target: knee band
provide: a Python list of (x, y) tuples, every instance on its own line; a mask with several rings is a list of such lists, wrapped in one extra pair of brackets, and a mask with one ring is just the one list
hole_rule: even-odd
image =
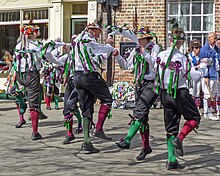
[(199, 97), (195, 97), (195, 102), (196, 106), (200, 106), (201, 102)]
[(217, 101), (217, 105), (220, 106), (220, 97), (218, 97)]
[(212, 104), (212, 102), (210, 98), (207, 99), (208, 107), (209, 108), (211, 108)]

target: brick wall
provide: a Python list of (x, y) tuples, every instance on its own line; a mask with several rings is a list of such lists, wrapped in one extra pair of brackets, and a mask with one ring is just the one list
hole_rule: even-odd
[[(138, 17), (138, 25), (143, 26), (147, 26), (154, 32), (155, 32), (159, 39), (159, 42), (163, 45), (165, 45), (166, 24), (165, 22), (166, 14), (165, 12), (166, 8), (166, 4), (165, 0), (121, 0), (119, 6), (116, 10), (115, 17), (116, 25), (118, 26), (122, 26), (125, 22), (129, 28), (133, 29), (134, 7), (138, 8), (137, 9)], [(116, 62), (114, 70), (114, 60), (113, 63), (113, 74), (114, 82), (121, 81), (126, 81), (130, 83), (134, 82), (133, 81), (133, 75), (130, 73), (131, 71), (124, 70), (120, 69), (120, 68)], [(119, 49), (119, 42), (124, 41), (129, 41), (123, 37), (117, 35), (116, 40), (115, 47)], [(106, 13), (104, 13), (104, 17), (103, 21), (106, 22)], [(106, 34), (103, 34), (102, 39), (105, 40), (105, 38)], [(99, 6), (99, 12), (100, 14), (100, 10), (101, 6)], [(112, 17), (114, 14), (113, 12)]]
[(217, 34), (220, 34), (220, 0), (216, 0), (215, 3), (215, 30)]
[[(121, 26), (125, 23), (132, 29), (133, 27), (134, 7), (137, 7), (138, 17), (138, 25), (143, 26), (149, 26), (150, 30), (154, 31), (157, 35), (159, 39), (159, 42), (164, 46), (165, 46), (166, 38), (166, 1), (164, 0), (121, 0), (119, 7), (117, 7), (116, 14), (116, 25)], [(114, 78), (114, 82), (121, 81), (126, 81), (130, 83), (134, 82), (133, 81), (133, 75), (128, 71), (120, 69), (117, 63), (116, 62), (113, 77)], [(220, 0), (216, 0), (215, 3), (215, 29), (216, 33), (220, 34)], [(115, 45), (119, 50), (119, 42), (122, 41), (127, 41), (125, 38), (117, 36)], [(103, 21), (106, 22), (106, 14), (104, 14), (104, 17)], [(105, 33), (102, 38), (104, 41), (106, 35)], [(100, 13), (100, 8), (99, 11)], [(113, 64), (114, 66), (114, 61)]]

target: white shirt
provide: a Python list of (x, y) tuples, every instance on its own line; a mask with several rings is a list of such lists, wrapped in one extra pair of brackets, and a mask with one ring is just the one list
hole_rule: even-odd
[(28, 43), (26, 48), (25, 49), (24, 51), (22, 48), (22, 44), (21, 42), (16, 45), (15, 49), (14, 56), (16, 60), (17, 68), (16, 66), (16, 71), (19, 71), (19, 64), (20, 66), (20, 71), (22, 72), (26, 72), (28, 68), (31, 71), (35, 69), (40, 70), (41, 66), (41, 60), (40, 53), (42, 46), (43, 45), (36, 41), (34, 41), (28, 40)]
[(43, 47), (47, 44), (46, 43), (52, 43), (52, 42), (55, 44), (54, 48), (53, 48), (49, 45), (46, 49), (44, 56), (48, 58), (49, 61), (58, 65), (62, 65), (51, 53), (54, 49), (64, 45), (66, 44), (62, 42), (53, 42), (54, 41), (49, 40), (45, 43), (43, 44), (37, 41), (28, 40), (28, 43), (25, 49), (22, 48), (22, 44), (21, 42), (16, 45), (14, 55), (16, 62), (16, 71), (19, 71), (19, 65), (20, 67), (20, 71), (22, 72), (26, 72), (27, 70), (34, 71), (36, 68), (36, 70), (40, 70), (41, 68), (42, 59), (41, 55)]
[[(149, 66), (149, 72), (144, 75), (144, 79), (149, 80), (154, 80), (155, 78), (156, 73), (155, 71), (154, 64), (156, 60), (158, 52), (160, 51), (160, 49), (158, 45), (153, 45), (153, 47), (151, 51), (151, 55), (145, 51), (142, 54), (146, 60)], [(134, 48), (130, 54), (128, 58), (124, 59), (121, 55), (116, 56), (116, 60), (120, 66), (121, 67), (124, 69), (128, 70), (132, 70), (134, 67), (134, 61), (136, 52), (136, 48)], [(150, 43), (145, 47), (147, 48), (150, 44)]]
[[(186, 77), (183, 76), (186, 74), (187, 70), (187, 66), (188, 60), (187, 62), (187, 57), (183, 54), (177, 49), (175, 48), (171, 57), (172, 57), (171, 60), (173, 62), (179, 62), (181, 65), (179, 69), (179, 77), (178, 88), (187, 88)], [(166, 63), (168, 58), (171, 52), (171, 48), (170, 48), (167, 50), (163, 51), (158, 54), (158, 58), (160, 58), (161, 59), (159, 68), (158, 68), (160, 79), (162, 79), (162, 70), (161, 63), (167, 64)], [(190, 61), (191, 65), (190, 75), (192, 80), (196, 81), (201, 78), (201, 74), (198, 70), (197, 72)], [(169, 83), (170, 75), (170, 71), (172, 71), (168, 68), (166, 68), (164, 74), (164, 89), (167, 89)], [(174, 83), (175, 76), (175, 72), (174, 70), (173, 83)], [(161, 88), (163, 88), (161, 84)]]
[[(101, 63), (107, 59), (109, 55), (114, 49), (111, 45), (107, 44), (101, 44), (96, 42), (95, 38), (91, 37), (91, 33), (90, 35), (88, 32), (82, 33), (74, 39), (73, 47), (75, 54), (75, 71), (84, 71), (85, 68), (90, 71), (88, 63), (86, 60), (86, 53), (88, 54), (89, 60), (90, 60), (94, 71), (98, 72), (99, 68), (98, 68)], [(84, 40), (89, 41), (87, 42), (81, 42)]]

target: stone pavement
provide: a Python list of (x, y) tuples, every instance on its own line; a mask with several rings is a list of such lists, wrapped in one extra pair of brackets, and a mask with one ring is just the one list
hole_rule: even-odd
[[(145, 160), (139, 162), (135, 159), (141, 149), (141, 140), (139, 135), (136, 135), (132, 141), (130, 150), (124, 150), (117, 148), (114, 142), (125, 136), (129, 127), (127, 124), (129, 120), (128, 114), (131, 110), (113, 110), (113, 118), (106, 121), (105, 130), (107, 134), (113, 137), (113, 141), (109, 142), (92, 137), (93, 144), (102, 151), (96, 154), (86, 154), (79, 149), (83, 140), (82, 134), (76, 135), (76, 139), (69, 145), (63, 145), (61, 144), (66, 134), (66, 130), (63, 126), (62, 119), (62, 110), (53, 110), (51, 111), (45, 110), (45, 105), (43, 105), (43, 111), (50, 117), (46, 120), (40, 121), (40, 132), (43, 136), (43, 140), (37, 141), (31, 141), (31, 127), (29, 121), (21, 130), (14, 127), (18, 121), (17, 112), (13, 101), (0, 100), (0, 134), (1, 138), (0, 147), (0, 176), (11, 176), (16, 175), (29, 176), (43, 175), (48, 176), (52, 175), (79, 176), (90, 175), (105, 176), (116, 176), (169, 175), (220, 175), (220, 122), (210, 121), (202, 119), (198, 134), (193, 132), (185, 139), (184, 144), (185, 156), (179, 159), (180, 163), (186, 165), (182, 171), (167, 171), (165, 166), (167, 155), (166, 149), (165, 134), (163, 123), (163, 110), (157, 110), (155, 109), (150, 111), (151, 141), (150, 141), (153, 151)], [(97, 106), (94, 117), (96, 121), (97, 113)], [(28, 119), (28, 113), (26, 113), (26, 119)]]

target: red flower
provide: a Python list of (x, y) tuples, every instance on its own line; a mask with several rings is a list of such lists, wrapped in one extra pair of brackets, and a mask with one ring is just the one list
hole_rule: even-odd
[(22, 33), (24, 33), (24, 27), (22, 27), (21, 32)]

